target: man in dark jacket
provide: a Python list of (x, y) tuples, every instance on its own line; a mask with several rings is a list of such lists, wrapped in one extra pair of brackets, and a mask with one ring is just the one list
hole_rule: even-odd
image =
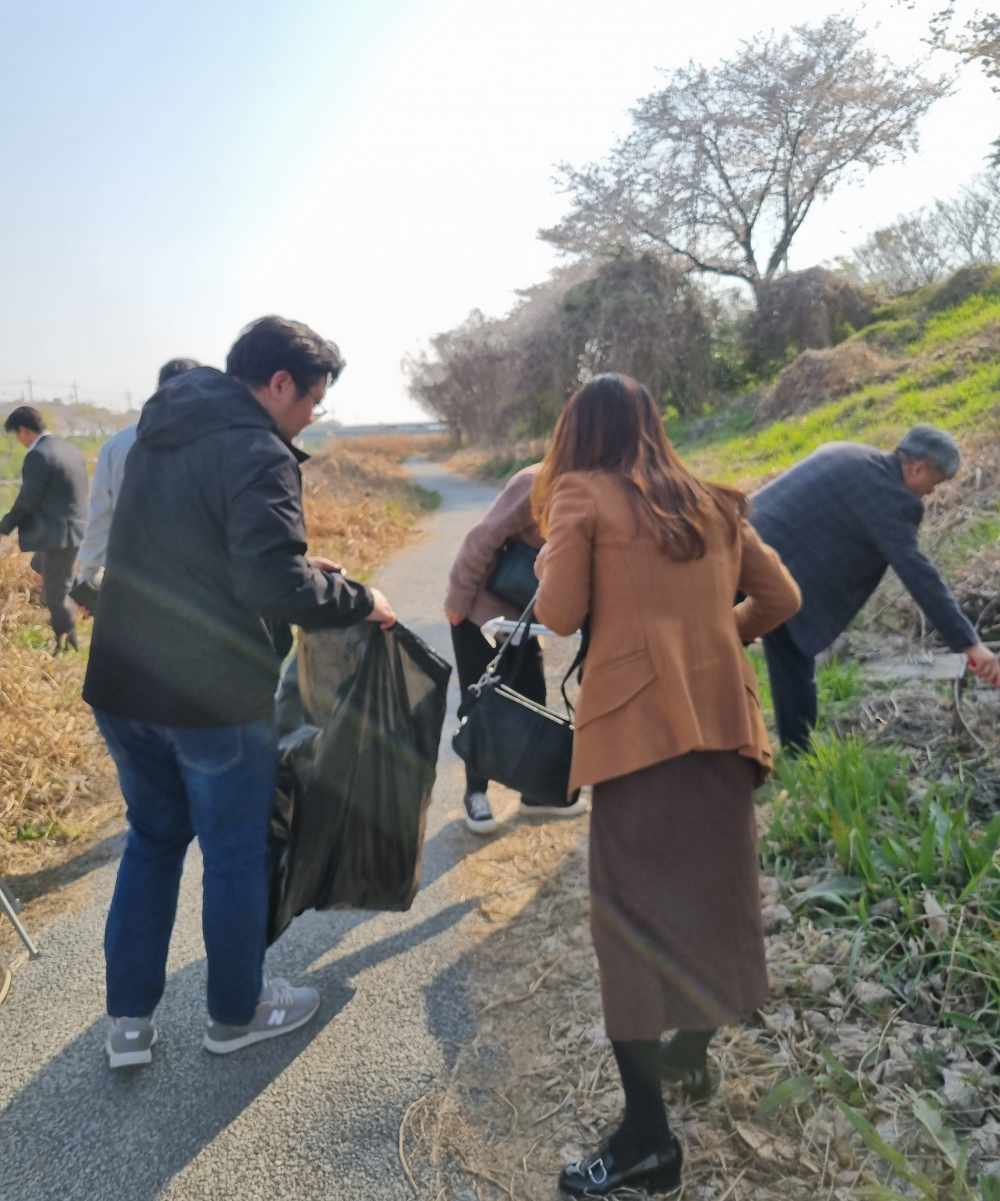
[(944, 480), (955, 475), (960, 465), (959, 449), (949, 434), (923, 423), (910, 430), (894, 452), (884, 453), (864, 445), (842, 442), (822, 446), (754, 495), (752, 523), (761, 538), (778, 552), (803, 592), (800, 612), (763, 639), (779, 735), (784, 747), (805, 748), (817, 714), (815, 659), (846, 628), (872, 594), (890, 565), (950, 649), (966, 653), (971, 671), (989, 683), (1000, 686), (1000, 665), (958, 606), (936, 570), (918, 547), (918, 530), (924, 514), (922, 499)]
[(20, 550), (35, 552), (30, 566), (42, 576), (43, 592), (55, 635), (57, 652), (77, 646), (74, 612), (68, 596), (73, 583), (77, 548), (82, 544), (87, 519), (88, 479), (84, 456), (78, 448), (47, 431), (41, 414), (31, 406), (21, 406), (11, 411), (4, 423), (4, 430), (14, 435), (28, 451), (22, 466), (22, 486), (12, 508), (0, 521), (0, 534), (9, 534), (17, 527)]
[(143, 409), (112, 523), (84, 692), (118, 768), (131, 826), (108, 918), (105, 942), (110, 1030), (106, 1047), (112, 1067), (150, 1062), (155, 1033), (151, 1016), (163, 993), (167, 953), (185, 851), (197, 834), (204, 859), (203, 925), (208, 961), (208, 1027), (203, 1045), (223, 1054), (295, 1028), (311, 1018), (320, 1004), (317, 991), (263, 978), (269, 875), (267, 836), (277, 769), (272, 717), (280, 663), (291, 644), (289, 623), (311, 630), (370, 620), (389, 626), (396, 618), (382, 594), (346, 579), (330, 560), (307, 558), (299, 465), (306, 457), (290, 442), (308, 423), (343, 364), (336, 347), (300, 324), (269, 316), (248, 326), (229, 353), (226, 374), (205, 366), (176, 377), (156, 392)]

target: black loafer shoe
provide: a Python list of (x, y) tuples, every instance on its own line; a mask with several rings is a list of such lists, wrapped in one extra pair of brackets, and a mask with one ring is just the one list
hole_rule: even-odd
[(661, 1077), (668, 1081), (680, 1084), (683, 1095), (688, 1102), (697, 1103), (706, 1100), (711, 1094), (713, 1090), (713, 1083), (707, 1065), (694, 1068), (678, 1068), (664, 1062), (661, 1066)]
[(559, 1187), (564, 1192), (577, 1197), (604, 1197), (625, 1186), (660, 1192), (672, 1192), (680, 1187), (683, 1153), (676, 1136), (671, 1135), (669, 1144), (662, 1150), (651, 1154), (638, 1161), (626, 1164), (616, 1162), (615, 1157), (606, 1148), (575, 1164), (568, 1165), (560, 1174)]

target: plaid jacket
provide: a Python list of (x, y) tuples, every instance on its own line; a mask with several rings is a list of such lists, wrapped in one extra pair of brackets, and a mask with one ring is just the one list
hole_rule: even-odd
[(822, 446), (753, 496), (754, 512), (751, 521), (763, 541), (776, 549), (802, 591), (802, 609), (785, 624), (800, 651), (813, 656), (829, 646), (861, 609), (890, 565), (951, 650), (960, 651), (980, 640), (933, 566), (918, 547), (918, 530), (925, 511), (921, 500), (906, 488), (897, 455), (854, 443), (836, 442)]

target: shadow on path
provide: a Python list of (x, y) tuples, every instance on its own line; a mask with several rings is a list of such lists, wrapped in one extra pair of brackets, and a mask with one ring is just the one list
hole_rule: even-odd
[(88, 847), (78, 855), (61, 863), (35, 871), (4, 876), (5, 882), (18, 898), (26, 902), (80, 879), (121, 856), (124, 848), (127, 830), (121, 829)]
[[(306, 981), (320, 990), (324, 999), (317, 1018), (298, 1031), (223, 1058), (211, 1056), (199, 1047), (203, 1013), (178, 1008), (175, 1002), (185, 995), (202, 995), (202, 988), (191, 988), (192, 977), (204, 977), (204, 960), (171, 976), (158, 1023), (161, 1039), (151, 1068), (108, 1070), (102, 1049), (106, 1029), (103, 1017), (68, 1045), (9, 1103), (1, 1122), (4, 1152), (3, 1195), (13, 1200), (30, 1180), (35, 1196), (42, 1178), (57, 1174), (60, 1182), (50, 1195), (69, 1201), (114, 1197), (153, 1201), (170, 1180), (262, 1093), (347, 1005), (356, 991), (346, 982), (361, 972), (410, 951), (454, 926), (471, 908), (467, 903), (454, 903), (405, 931), (386, 937), (309, 974)], [(174, 1095), (173, 1113), (177, 1116), (177, 1095), (183, 1095), (183, 1121), (165, 1122), (161, 1102), (167, 1091)]]

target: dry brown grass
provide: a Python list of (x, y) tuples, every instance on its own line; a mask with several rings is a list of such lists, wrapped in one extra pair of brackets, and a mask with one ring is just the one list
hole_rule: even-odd
[(29, 558), (10, 544), (0, 554), (0, 659), (0, 841), (4, 873), (18, 873), (28, 861), (47, 857), (38, 853), (93, 833), (115, 815), (113, 767), (81, 694), (85, 659), (73, 653), (56, 659), (44, 609), (39, 608), (39, 577), (29, 568)]
[(456, 451), (449, 456), (446, 464), (449, 470), (467, 478), (492, 482), (505, 479), (524, 466), (541, 460), (549, 446), (550, 437), (520, 440), (489, 447), (468, 447)]
[(414, 445), (433, 440), (428, 438), (343, 438), (311, 459), (304, 469), (304, 501), (310, 550), (342, 562), (352, 576), (364, 579), (393, 551), (413, 537), (421, 511), (430, 506), (431, 495), (412, 486), (401, 463), (416, 452)]
[(333, 452), (337, 454), (343, 453), (350, 456), (359, 453), (372, 453), (390, 458), (400, 462), (408, 458), (424, 455), (437, 455), (448, 448), (450, 441), (446, 435), (441, 434), (401, 435), (376, 435), (335, 439), (332, 444)]
[(849, 341), (829, 349), (803, 351), (778, 377), (773, 386), (764, 392), (757, 409), (757, 422), (763, 424), (807, 411), (828, 401), (848, 394), (875, 380), (885, 378), (900, 371), (903, 365), (887, 358), (863, 342)]

